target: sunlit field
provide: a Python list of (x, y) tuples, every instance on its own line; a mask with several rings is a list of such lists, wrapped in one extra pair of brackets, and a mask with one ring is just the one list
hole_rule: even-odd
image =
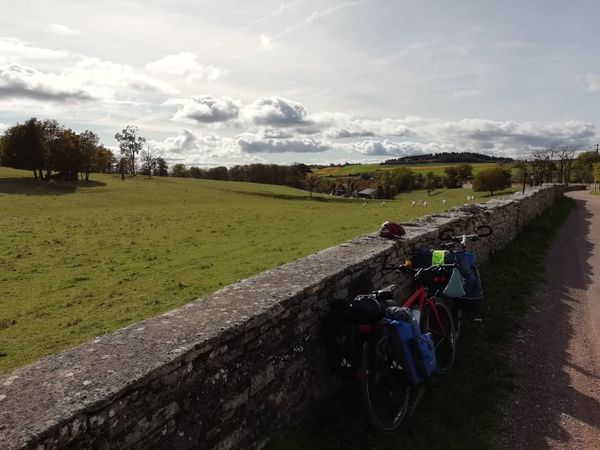
[[(118, 176), (93, 174), (91, 183), (75, 185), (35, 182), (29, 173), (0, 167), (0, 373), (131, 323), (157, 314), (216, 290), (232, 282), (377, 229), (384, 220), (406, 221), (423, 214), (442, 211), (442, 199), (447, 200), (446, 208), (465, 203), (466, 195), (487, 196), (462, 189), (436, 191), (429, 199), (425, 191), (403, 194), (381, 206), (381, 201), (367, 201), (321, 196), (310, 199), (306, 191), (279, 186), (191, 179), (134, 177), (121, 181)], [(413, 200), (428, 200), (428, 208), (410, 206)]]

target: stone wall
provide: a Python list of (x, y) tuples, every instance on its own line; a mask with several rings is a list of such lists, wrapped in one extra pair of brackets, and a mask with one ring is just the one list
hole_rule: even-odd
[(473, 248), (482, 260), (512, 239), (520, 228), (551, 204), (562, 191), (561, 187), (547, 186), (482, 204), (467, 206), (407, 223), (407, 238), (397, 242), (367, 235), (228, 286), (213, 294), (161, 315), (97, 338), (76, 348), (40, 360), (0, 378), (0, 449), (160, 448), (171, 449), (204, 448), (208, 449), (259, 448), (286, 426), (300, 419), (310, 404), (334, 390), (338, 383), (329, 368), (319, 339), (321, 319), (331, 301), (363, 293), (393, 282), (407, 287), (409, 280), (381, 271), (383, 266), (396, 264), (418, 247), (436, 245), (439, 228), (453, 227), (457, 232), (487, 223), (495, 229), (492, 237), (474, 243)]

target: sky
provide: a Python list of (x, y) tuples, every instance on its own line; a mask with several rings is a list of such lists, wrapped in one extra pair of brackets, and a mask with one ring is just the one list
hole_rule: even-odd
[(259, 163), (289, 164), (295, 162), (318, 164), (379, 161), (408, 155), (449, 151), (472, 151), (501, 156), (520, 157), (552, 145), (589, 149), (600, 140), (597, 129), (600, 125), (600, 2), (593, 0), (554, 1), (420, 0), (292, 0), (288, 1), (124, 0), (2, 0), (0, 20), (0, 130), (33, 117), (54, 119), (78, 132), (89, 128), (99, 135), (103, 144), (119, 153), (114, 135), (130, 124), (137, 126), (151, 149), (172, 163), (207, 166)]

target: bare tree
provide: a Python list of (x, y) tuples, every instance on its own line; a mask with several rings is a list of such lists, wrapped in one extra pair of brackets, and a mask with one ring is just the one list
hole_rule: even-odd
[(151, 177), (156, 167), (157, 163), (157, 156), (155, 152), (148, 146), (147, 146), (141, 150), (140, 157), (142, 163), (141, 172), (149, 177)]

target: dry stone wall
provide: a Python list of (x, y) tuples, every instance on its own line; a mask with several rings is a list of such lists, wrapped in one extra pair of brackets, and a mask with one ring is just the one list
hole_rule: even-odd
[(261, 448), (285, 427), (301, 418), (311, 403), (331, 393), (338, 384), (328, 366), (320, 338), (320, 322), (333, 300), (350, 297), (392, 283), (408, 287), (408, 280), (382, 271), (382, 267), (398, 263), (420, 246), (435, 246), (440, 228), (452, 228), (459, 232), (487, 223), (495, 229), (492, 237), (474, 243), (474, 249), (482, 260), (512, 239), (520, 228), (551, 204), (562, 191), (561, 187), (547, 186), (515, 195), (422, 218), (407, 225), (407, 238), (396, 242), (367, 235), (228, 286), (213, 294), (161, 315), (97, 338), (76, 348), (40, 360), (0, 378), (0, 449), (83, 449), (87, 448), (180, 449)]

